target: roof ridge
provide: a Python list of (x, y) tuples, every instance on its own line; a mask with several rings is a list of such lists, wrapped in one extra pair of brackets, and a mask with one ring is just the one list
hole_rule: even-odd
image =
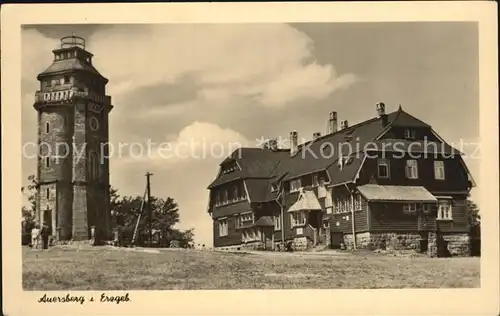
[[(359, 122), (360, 123), (355, 124), (344, 129), (338, 130), (333, 133), (323, 135), (315, 139), (312, 139), (306, 142), (302, 143), (297, 146), (297, 150), (298, 149), (312, 142), (313, 142), (327, 138), (341, 133), (345, 133), (351, 131), (352, 131), (364, 125), (380, 120), (380, 117), (374, 117), (367, 120)], [(394, 121), (402, 110), (398, 110), (389, 113), (386, 115), (390, 115), (394, 113), (398, 113), (397, 114), (396, 118), (389, 123), (388, 126)], [(298, 153), (296, 153), (291, 157), (293, 157)]]

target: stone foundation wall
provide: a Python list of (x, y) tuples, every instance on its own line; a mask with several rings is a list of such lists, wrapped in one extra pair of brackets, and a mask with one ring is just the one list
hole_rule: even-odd
[(297, 237), (293, 239), (293, 242), (292, 246), (294, 251), (303, 251), (307, 250), (310, 246), (306, 237)]
[(264, 245), (263, 242), (257, 241), (254, 242), (244, 243), (236, 245), (226, 246), (214, 247), (214, 249), (219, 250), (231, 251), (244, 250), (259, 250), (263, 249)]
[(470, 256), (470, 237), (466, 234), (448, 234), (442, 236), (444, 240), (447, 244), (446, 246), (448, 251), (451, 256)]
[[(356, 243), (358, 249), (366, 249), (409, 250), (422, 251), (421, 246), (421, 241), (427, 238), (427, 254), (431, 257), (451, 255), (452, 256), (470, 256), (470, 238), (468, 234), (460, 233), (450, 233), (442, 235), (443, 249), (439, 252), (437, 236), (435, 232), (429, 232), (422, 235), (416, 232), (398, 233), (373, 233), (366, 232), (356, 234)], [(353, 234), (344, 234), (344, 242), (347, 249), (353, 249)]]
[[(368, 232), (364, 232), (362, 233), (357, 233), (356, 236), (356, 244), (357, 248), (367, 248), (370, 242), (370, 233)], [(345, 234), (344, 237), (344, 243), (347, 249), (353, 249), (354, 247), (353, 239), (353, 235), (351, 234)]]
[(385, 244), (386, 249), (391, 250), (415, 250), (420, 251), (420, 241), (423, 239), (419, 233), (409, 233), (374, 233), (370, 234), (370, 243), (376, 248), (381, 248), (380, 246)]

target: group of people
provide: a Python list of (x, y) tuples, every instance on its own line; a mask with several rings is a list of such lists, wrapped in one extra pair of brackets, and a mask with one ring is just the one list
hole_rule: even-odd
[(31, 247), (35, 248), (36, 249), (40, 248), (43, 249), (48, 249), (49, 245), (49, 238), (51, 234), (49, 226), (47, 224), (43, 224), (41, 228), (39, 224), (35, 224), (31, 231)]

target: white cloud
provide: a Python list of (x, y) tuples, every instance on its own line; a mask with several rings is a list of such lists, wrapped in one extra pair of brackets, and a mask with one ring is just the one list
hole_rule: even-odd
[(321, 99), (337, 89), (352, 84), (354, 75), (337, 76), (332, 65), (321, 65), (313, 61), (313, 46), (311, 41), (305, 34), (286, 24), (243, 24), (239, 25), (151, 25), (138, 27), (132, 35), (117, 27), (98, 32), (90, 38), (90, 48), (95, 55), (95, 63), (105, 76), (112, 79), (108, 86), (110, 94), (117, 95), (138, 87), (161, 83), (172, 83), (185, 74), (194, 74), (205, 91), (204, 98), (224, 99), (226, 103), (235, 106), (231, 101), (231, 96), (257, 95), (263, 105), (273, 106), (286, 104), (295, 100), (304, 98)]
[(111, 159), (126, 164), (140, 164), (146, 162), (165, 169), (174, 167), (178, 169), (178, 164), (183, 163), (190, 163), (198, 161), (211, 159), (222, 160), (235, 150), (250, 145), (249, 140), (239, 133), (229, 128), (222, 128), (215, 124), (196, 121), (181, 130), (175, 140), (158, 143), (150, 142), (111, 144), (110, 149), (110, 153)]
[[(160, 144), (150, 144), (150, 151), (137, 158), (116, 157), (111, 159), (111, 182), (124, 194), (141, 195), (143, 190), (143, 176), (146, 171), (154, 172), (156, 196), (172, 196), (180, 204), (182, 227), (195, 227), (200, 242), (211, 244), (212, 225), (206, 212), (207, 196), (206, 187), (215, 176), (220, 158), (236, 148), (236, 144), (253, 145), (242, 133), (199, 119), (206, 115), (216, 113), (226, 118), (246, 106), (281, 107), (302, 100), (321, 100), (337, 89), (349, 86), (355, 77), (349, 74), (336, 74), (333, 65), (316, 63), (313, 54), (313, 43), (305, 34), (286, 24), (196, 25), (173, 25), (116, 26), (102, 29), (87, 39), (87, 49), (94, 54), (94, 65), (110, 81), (106, 91), (114, 99), (110, 135), (111, 139), (140, 140), (144, 138), (140, 124), (166, 127), (151, 132), (151, 139), (160, 134), (165, 135), (164, 151), (158, 151)], [(47, 38), (35, 30), (25, 30), (22, 37), (23, 121), (23, 141), (36, 141), (36, 116), (33, 107), (33, 95), (38, 86), (36, 76), (50, 65), (53, 59), (52, 50), (58, 47), (59, 40)], [(142, 100), (137, 88), (165, 84), (178, 85), (186, 75), (194, 80), (192, 100), (170, 101), (164, 96), (157, 102), (154, 95), (135, 109), (121, 107), (131, 94), (137, 93), (133, 100)], [(35, 173), (36, 161), (24, 159), (23, 170), (25, 175)], [(199, 120), (186, 126), (173, 129), (167, 119), (182, 117), (182, 124)], [(139, 122), (138, 125), (116, 123), (121, 122)], [(147, 141), (139, 144), (147, 149)], [(195, 155), (206, 159), (195, 159)], [(128, 150), (125, 145), (122, 154)]]

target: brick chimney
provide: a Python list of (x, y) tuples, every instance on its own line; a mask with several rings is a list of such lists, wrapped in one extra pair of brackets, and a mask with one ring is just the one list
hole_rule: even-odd
[(334, 112), (330, 112), (329, 116), (328, 125), (328, 134), (331, 134), (336, 132), (337, 130), (337, 112), (333, 111)]
[(342, 120), (340, 124), (340, 129), (343, 130), (347, 128), (348, 128), (348, 121), (346, 120)]
[(313, 140), (315, 140), (320, 137), (321, 137), (321, 133), (320, 132), (317, 132), (313, 133)]
[(290, 133), (290, 154), (293, 155), (297, 152), (298, 148), (298, 133), (295, 131), (291, 132)]
[(388, 123), (388, 117), (385, 111), (385, 104), (382, 102), (380, 102), (376, 104), (376, 109), (378, 117), (381, 119), (383, 127), (384, 125), (385, 127)]

